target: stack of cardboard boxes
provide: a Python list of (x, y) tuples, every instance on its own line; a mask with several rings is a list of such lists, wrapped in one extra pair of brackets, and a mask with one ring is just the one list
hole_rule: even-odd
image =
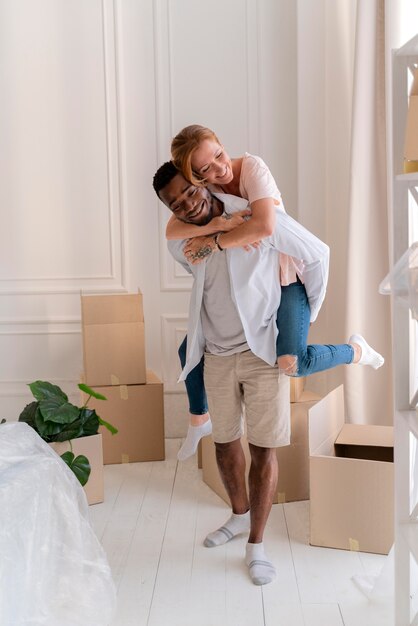
[(85, 383), (96, 389), (107, 398), (107, 401), (90, 400), (89, 407), (94, 408), (100, 417), (118, 428), (118, 434), (112, 436), (106, 428), (100, 428), (103, 439), (103, 456), (104, 464), (160, 460), (165, 459), (164, 431), (163, 384), (152, 371), (146, 370), (145, 355), (145, 337), (142, 293), (133, 294), (86, 296), (81, 296), (84, 373), (83, 378)]
[[(318, 395), (305, 391), (303, 379), (291, 379), (291, 445), (277, 449), (279, 468), (278, 490), (273, 503), (280, 503), (310, 499), (310, 541), (311, 545), (384, 554), (388, 553), (393, 543), (394, 535), (393, 509), (394, 497), (393, 427), (385, 426), (345, 423), (345, 412), (343, 386), (339, 387), (321, 399)], [(202, 441), (201, 458), (203, 481), (229, 504), (229, 500), (218, 473), (212, 439), (208, 437)], [(244, 435), (242, 439), (248, 470), (250, 458), (247, 440)]]

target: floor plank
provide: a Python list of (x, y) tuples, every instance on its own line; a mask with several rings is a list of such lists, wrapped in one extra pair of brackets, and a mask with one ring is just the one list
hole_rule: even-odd
[(90, 506), (90, 518), (106, 552), (118, 590), (118, 608), (112, 626), (393, 626), (392, 605), (370, 602), (351, 580), (354, 574), (378, 574), (385, 562), (385, 556), (314, 547), (309, 545), (309, 502), (299, 502), (273, 506), (264, 538), (266, 552), (277, 567), (277, 579), (270, 585), (258, 587), (251, 583), (244, 560), (246, 537), (240, 535), (224, 546), (205, 548), (202, 543), (207, 533), (222, 525), (230, 515), (229, 507), (204, 484), (194, 458), (178, 464), (176, 456), (181, 440), (167, 440), (167, 459), (161, 462), (105, 466), (105, 503)]
[(317, 604), (314, 603), (310, 604), (303, 604), (302, 608), (304, 619), (304, 626), (344, 626), (343, 619), (338, 604)]
[(317, 547), (309, 545), (309, 501), (301, 502), (289, 503), (284, 505), (295, 569), (302, 604), (334, 604), (344, 600), (361, 601), (363, 595), (352, 581), (352, 574), (357, 571), (363, 571), (358, 552)]

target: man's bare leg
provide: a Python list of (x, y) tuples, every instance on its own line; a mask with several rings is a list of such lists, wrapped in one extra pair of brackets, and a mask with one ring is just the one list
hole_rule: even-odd
[(239, 439), (232, 442), (223, 444), (215, 443), (218, 468), (224, 485), (230, 499), (232, 508), (232, 514), (225, 524), (218, 529), (207, 536), (204, 542), (205, 547), (212, 547), (224, 544), (235, 536), (242, 533), (249, 531), (250, 525), (250, 521), (249, 504), (245, 480), (245, 456)]

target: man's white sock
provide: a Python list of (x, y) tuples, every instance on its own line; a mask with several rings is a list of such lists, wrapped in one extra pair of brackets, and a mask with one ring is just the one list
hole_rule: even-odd
[(193, 455), (196, 451), (199, 441), (204, 437), (212, 433), (212, 423), (210, 417), (206, 422), (200, 425), (196, 426), (189, 425), (187, 434), (186, 438), (179, 451), (177, 455), (178, 460), (182, 461)]
[(250, 529), (250, 510), (243, 514), (236, 514), (232, 513), (230, 517), (225, 524), (215, 531), (208, 534), (204, 541), (204, 546), (209, 547), (213, 547), (224, 544), (231, 540), (235, 536), (242, 533), (248, 533)]
[(256, 585), (264, 585), (273, 581), (276, 577), (276, 570), (274, 566), (267, 558), (264, 551), (264, 547), (263, 543), (247, 543), (246, 550), (246, 561), (252, 581)]
[(353, 334), (349, 339), (349, 344), (358, 344), (361, 348), (361, 359), (355, 364), (360, 364), (369, 365), (375, 369), (377, 369), (384, 364), (384, 360), (383, 356), (370, 347), (366, 341), (361, 335), (357, 334)]

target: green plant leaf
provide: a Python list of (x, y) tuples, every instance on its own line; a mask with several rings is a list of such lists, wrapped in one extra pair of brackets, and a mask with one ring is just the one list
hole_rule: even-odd
[(88, 395), (100, 400), (107, 400), (107, 398), (103, 395), (97, 392), (88, 386), (82, 383), (81, 383), (77, 385), (79, 389), (84, 392)]
[(24, 422), (36, 430), (37, 430), (35, 423), (35, 416), (39, 405), (39, 401), (34, 401), (29, 404), (25, 406), (25, 407), (19, 416), (18, 421)]
[(109, 423), (102, 419), (103, 418), (98, 417), (98, 418), (100, 425), (101, 425), (107, 428), (111, 433), (113, 435), (118, 433), (118, 429)]
[(73, 472), (76, 476), (82, 486), (86, 484), (89, 478), (91, 472), (91, 468), (90, 464), (88, 460), (84, 455), (80, 455), (76, 457), (73, 452), (68, 451), (61, 455), (61, 457), (68, 466)]
[(75, 457), (74, 453), (71, 451), (67, 451), (61, 455), (61, 457), (68, 466), (70, 467), (71, 464)]
[(94, 435), (98, 433), (99, 425), (99, 419), (97, 415), (95, 410), (84, 407), (80, 412), (80, 418), (82, 425), (82, 430), (83, 436), (87, 436)]
[(28, 385), (31, 391), (34, 396), (38, 401), (45, 400), (52, 398), (62, 398), (64, 402), (68, 401), (67, 395), (57, 386), (50, 383), (46, 381), (40, 381), (38, 380)]
[(39, 406), (42, 415), (45, 421), (50, 421), (62, 424), (68, 424), (73, 422), (79, 417), (80, 409), (67, 401), (59, 397), (52, 397), (40, 401)]
[[(65, 425), (57, 424), (60, 428), (59, 432), (50, 437), (48, 441), (54, 441), (61, 442), (77, 438), (83, 436), (83, 427), (80, 419), (78, 419), (73, 422), (69, 424)], [(52, 421), (47, 423), (52, 424)]]
[(55, 435), (57, 435), (63, 428), (62, 424), (49, 421), (46, 421), (42, 415), (38, 402), (38, 406), (36, 411), (34, 420), (35, 424), (33, 427), (44, 440), (48, 442), (54, 440)]

